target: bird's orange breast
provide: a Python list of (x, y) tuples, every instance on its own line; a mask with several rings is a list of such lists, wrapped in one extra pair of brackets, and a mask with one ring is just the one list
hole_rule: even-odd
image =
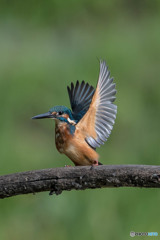
[(99, 156), (96, 152), (96, 151), (91, 148), (87, 143), (85, 140), (85, 137), (83, 133), (77, 127), (74, 134), (70, 134), (70, 132), (68, 124), (63, 122), (64, 123), (60, 122), (61, 123), (56, 123), (55, 136), (57, 150), (61, 153), (63, 153), (69, 157), (74, 163), (76, 165), (91, 165), (95, 163), (95, 161), (98, 161)]
[(67, 143), (70, 137), (71, 137), (69, 131), (68, 124), (63, 122), (58, 122), (60, 123), (56, 123), (55, 134), (55, 140), (57, 149), (60, 153), (64, 153), (67, 146)]

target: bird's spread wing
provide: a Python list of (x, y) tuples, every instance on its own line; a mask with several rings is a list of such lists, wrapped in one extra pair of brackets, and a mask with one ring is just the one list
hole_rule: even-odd
[(78, 80), (75, 85), (75, 87), (73, 83), (71, 83), (71, 87), (68, 86), (67, 88), (70, 100), (70, 102), (72, 110), (72, 114), (75, 120), (79, 121), (82, 118), (89, 108), (93, 96), (95, 91), (93, 87), (83, 81), (80, 84)]
[(100, 70), (98, 82), (96, 90), (92, 99), (92, 101), (89, 108), (87, 112), (77, 125), (77, 128), (81, 129), (81, 131), (83, 131), (85, 138), (88, 144), (93, 148), (99, 147), (102, 144), (106, 141), (110, 134), (114, 124), (117, 112), (117, 106), (113, 104), (114, 101), (116, 97), (115, 98), (116, 91), (115, 87), (115, 83), (113, 83), (113, 78), (110, 78), (110, 72), (107, 67), (105, 61), (100, 61)]

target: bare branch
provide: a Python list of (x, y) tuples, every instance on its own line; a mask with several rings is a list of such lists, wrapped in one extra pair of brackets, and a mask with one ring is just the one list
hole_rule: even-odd
[(17, 173), (8, 175), (0, 176), (0, 199), (5, 198), (21, 194), (33, 193), (45, 191), (50, 191), (50, 194), (59, 194), (65, 190), (69, 191), (73, 189), (78, 190), (109, 187), (133, 187), (156, 188), (160, 188), (160, 166), (140, 165), (101, 165), (103, 166), (89, 167), (91, 166), (75, 167), (70, 167), (47, 169), (39, 170)]

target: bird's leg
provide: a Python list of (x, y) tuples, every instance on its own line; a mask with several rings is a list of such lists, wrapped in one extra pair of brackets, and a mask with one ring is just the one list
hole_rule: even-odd
[(98, 166), (99, 165), (98, 160), (94, 160), (94, 163), (92, 165), (94, 166)]
[(90, 170), (93, 170), (94, 168), (94, 166), (98, 166), (99, 164), (98, 165), (98, 160), (94, 160), (91, 166)]

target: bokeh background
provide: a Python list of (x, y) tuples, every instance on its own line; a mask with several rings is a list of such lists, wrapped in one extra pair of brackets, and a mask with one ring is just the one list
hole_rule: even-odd
[[(98, 78), (99, 66), (98, 57), (106, 60), (116, 83), (118, 112), (115, 126), (107, 143), (98, 150), (103, 164), (149, 164), (154, 165), (160, 163), (160, 139), (159, 135), (160, 111), (160, 1), (156, 0), (131, 1), (125, 0), (93, 0), (71, 1), (57, 0), (43, 1), (39, 0), (31, 1), (11, 1), (0, 1), (0, 175), (23, 171), (55, 167), (61, 167), (71, 162), (64, 156), (58, 153), (54, 144), (54, 122), (49, 120), (32, 121), (31, 117), (37, 114), (45, 112), (55, 105), (70, 105), (66, 87), (71, 81), (84, 80), (95, 86)], [(46, 240), (59, 239), (63, 240), (82, 239), (102, 240), (111, 239), (129, 239), (130, 230), (141, 232), (154, 231), (160, 234), (159, 221), (160, 209), (159, 205), (160, 193), (158, 189), (144, 189), (122, 188), (120, 189), (105, 189), (64, 192), (58, 196), (49, 196), (47, 192), (34, 195), (23, 195), (0, 201), (0, 239), (7, 240), (24, 240), (33, 239)]]

